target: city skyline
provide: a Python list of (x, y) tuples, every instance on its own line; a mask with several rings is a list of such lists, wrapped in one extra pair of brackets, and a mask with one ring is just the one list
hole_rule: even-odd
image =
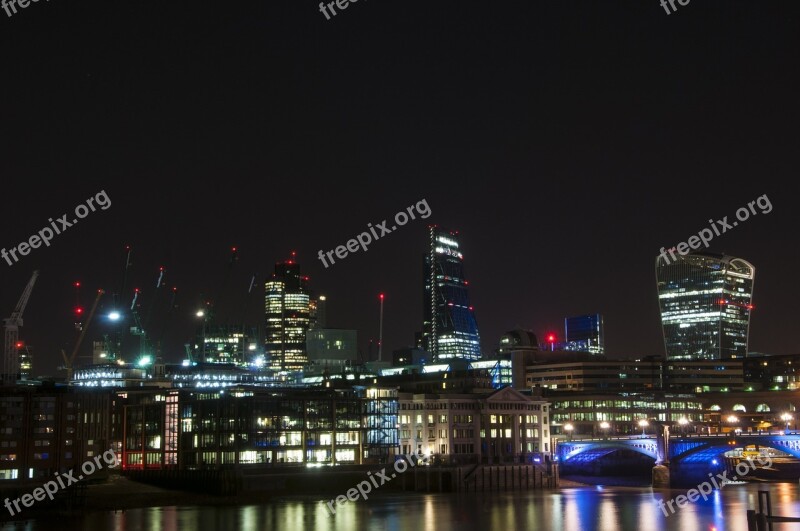
[[(207, 43), (208, 33), (175, 6), (161, 6), (158, 18), (174, 28), (144, 42), (136, 29), (154, 22), (145, 12), (128, 13), (123, 25), (111, 7), (97, 2), (81, 16), (61, 5), (41, 3), (9, 20), (6, 34), (43, 44), (7, 58), (6, 71), (14, 80), (14, 103), (2, 110), (8, 136), (3, 145), (4, 197), (2, 247), (10, 250), (104, 189), (110, 203), (10, 265), (1, 260), (0, 317), (8, 317), (33, 269), (42, 271), (19, 331), (34, 349), (36, 370), (53, 374), (62, 348), (69, 352), (75, 340), (72, 281), (83, 281), (82, 305), (91, 306), (91, 289), (107, 290), (99, 306), (107, 311), (122, 282), (125, 244), (134, 246), (124, 302), (138, 286), (158, 328), (153, 334), (176, 359), (196, 330), (195, 310), (229, 283), (214, 305), (218, 315), (239, 324), (243, 313), (258, 318), (263, 292), (249, 289), (254, 274), (260, 282), (293, 249), (316, 287), (329, 297), (331, 326), (358, 330), (361, 351), (378, 338), (378, 293), (385, 293), (384, 351), (413, 344), (422, 319), (419, 297), (422, 222), (416, 221), (326, 269), (315, 257), (424, 198), (433, 214), (425, 222), (457, 228), (465, 235), (471, 302), (478, 313), (483, 351), (492, 349), (507, 329), (563, 330), (563, 317), (598, 312), (604, 316), (606, 351), (628, 357), (664, 351), (651, 263), (660, 250), (683, 240), (765, 193), (775, 208), (714, 237), (709, 250), (739, 256), (758, 265), (760, 277), (752, 320), (751, 349), (760, 352), (791, 353), (800, 350), (792, 332), (796, 288), (787, 282), (800, 255), (793, 237), (800, 224), (786, 201), (793, 193), (797, 72), (784, 67), (794, 59), (793, 6), (777, 18), (748, 5), (691, 6), (669, 16), (649, 5), (519, 5), (477, 11), (431, 7), (435, 16), (365, 4), (329, 20), (299, 4), (281, 6), (279, 15), (247, 7), (220, 26), (219, 46)], [(168, 313), (169, 297), (154, 292), (161, 265), (169, 287), (178, 286), (177, 308)], [(227, 53), (228, 47), (265, 50), (267, 61), (247, 54)], [(318, 33), (307, 39), (300, 30), (318, 18)], [(396, 38), (408, 27), (419, 27), (420, 39)], [(238, 245), (240, 258), (230, 269), (227, 249)], [(83, 27), (95, 38), (76, 37), (74, 27)], [(323, 44), (347, 54), (320, 54)], [(484, 27), (481, 40), (463, 38)], [(44, 87), (62, 87), (44, 98)], [(96, 21), (114, 20), (113, 30)], [(186, 36), (175, 47), (176, 30)]]
[[(236, 318), (240, 319), (246, 315), (238, 304), (236, 304), (236, 298), (231, 292), (219, 292), (218, 296), (223, 306), (223, 311), (218, 314), (215, 308), (214, 315), (220, 319), (216, 322), (215, 326), (233, 326), (232, 318)], [(87, 359), (87, 352), (91, 354), (91, 346), (89, 338), (96, 340), (101, 339), (101, 332), (108, 332), (108, 322), (104, 322), (104, 316), (103, 311), (111, 306), (107, 303), (101, 304), (98, 316), (98, 321), (93, 324), (88, 335), (87, 341), (82, 345), (81, 354), (78, 359)], [(542, 325), (541, 323), (532, 323), (521, 327), (524, 329), (531, 329), (542, 337), (545, 337), (544, 334), (555, 333), (558, 342), (563, 340), (563, 323), (561, 329), (551, 326)], [(374, 349), (375, 347), (370, 347), (369, 342), (377, 343), (377, 334), (375, 330), (372, 334), (369, 330), (360, 330), (360, 336), (368, 338), (360, 340), (359, 347), (362, 353), (365, 358), (370, 355), (370, 348)], [(614, 357), (622, 358), (651, 355), (664, 355), (665, 352), (662, 346), (661, 351), (651, 352), (640, 350), (631, 354), (627, 355), (618, 352), (614, 349), (608, 350), (608, 354)], [(178, 363), (185, 358), (182, 350), (175, 349), (172, 353), (165, 351), (162, 352), (165, 361), (169, 363)], [(177, 336), (173, 336), (174, 341), (181, 344), (194, 341), (196, 336), (197, 319), (188, 319), (194, 331), (191, 335), (184, 338)], [(51, 360), (41, 360), (34, 357), (34, 374), (49, 374), (52, 376), (59, 376), (55, 371), (46, 372), (46, 369), (40, 369), (41, 366)], [(484, 355), (491, 355), (500, 343), (488, 343), (482, 340), (481, 345), (481, 351)], [(403, 343), (402, 340), (393, 344), (389, 344), (386, 348), (388, 353), (393, 350), (405, 348), (413, 345), (413, 339)], [(348, 326), (349, 321), (334, 311), (334, 319), (339, 322), (337, 326), (343, 328), (355, 328)], [(39, 346), (34, 342), (30, 341), (26, 341), (26, 346), (29, 345), (37, 350), (37, 354), (40, 354), (41, 350)], [(250, 318), (246, 320), (245, 324), (249, 324), (258, 320), (259, 316), (250, 314)], [(183, 305), (182, 308), (190, 313), (194, 316), (194, 307)], [(296, 252), (292, 250), (291, 254), (293, 258), (298, 260), (297, 265), (302, 267), (300, 260), (296, 258)], [(319, 292), (337, 291), (332, 285), (330, 290), (323, 287)], [(251, 294), (241, 295), (241, 299), (254, 298)], [(555, 316), (550, 316), (553, 322), (564, 321)], [(250, 281), (253, 285), (257, 284), (254, 275)], [(165, 319), (178, 320), (173, 316), (167, 315)], [(235, 261), (238, 261), (240, 251), (237, 251)], [(304, 276), (303, 283), (308, 282), (309, 278)], [(226, 277), (224, 282), (229, 283), (231, 278)], [(280, 266), (283, 262), (275, 262), (275, 266)], [(500, 332), (497, 336), (499, 341), (500, 336), (506, 332)], [(157, 327), (165, 323), (155, 322)], [(390, 294), (389, 298), (390, 302), (394, 297)], [(263, 317), (263, 305), (260, 313)], [(92, 337), (92, 333), (97, 334), (97, 337)], [(154, 306), (160, 302), (156, 299)], [(663, 335), (660, 339), (663, 346)], [(510, 329), (515, 327), (509, 326), (505, 327)], [(173, 308), (169, 311), (176, 313)], [(227, 304), (228, 310), (224, 309)], [(268, 286), (270, 282), (266, 279)], [(372, 298), (377, 300), (377, 296)], [(406, 335), (410, 336), (412, 332)], [(237, 324), (241, 325), (241, 321)]]
[(356, 528), (517, 529), (723, 529), (731, 523), (800, 520), (800, 342), (796, 336), (800, 219), (795, 210), (800, 81), (800, 3), (663, 0), (644, 2), (380, 2), (137, 2), (0, 0), (5, 98), (0, 106), (0, 319), (5, 319), (5, 367), (0, 395), (0, 511), (36, 531), (58, 516), (71, 531), (147, 524), (155, 531), (194, 526), (199, 531), (307, 528), (346, 531)]

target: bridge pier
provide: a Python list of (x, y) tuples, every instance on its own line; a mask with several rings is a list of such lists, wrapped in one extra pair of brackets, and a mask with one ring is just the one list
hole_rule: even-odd
[(670, 470), (668, 466), (662, 465), (655, 465), (652, 470), (652, 488), (670, 488)]

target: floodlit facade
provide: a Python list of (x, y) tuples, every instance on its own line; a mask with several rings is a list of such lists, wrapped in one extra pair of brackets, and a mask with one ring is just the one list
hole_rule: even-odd
[(749, 328), (755, 270), (753, 265), (743, 259), (708, 253), (692, 253), (685, 256), (676, 255), (676, 260), (668, 261), (663, 254), (656, 258), (657, 288), (666, 353), (668, 360), (705, 360), (743, 358), (747, 355)]
[(448, 231), (432, 225), (429, 229), (429, 250), (424, 259), (424, 317), (422, 339), (422, 348), (432, 353), (435, 361), (444, 361), (452, 359), (478, 360), (481, 356), (479, 333), (473, 309), (470, 303), (468, 291), (469, 282), (465, 279), (463, 263), (464, 256), (460, 249), (457, 232)]
[(531, 397), (507, 387), (488, 394), (429, 394), (399, 393), (400, 452), (404, 454), (421, 452), (437, 459), (456, 464), (473, 463), (496, 464), (501, 463), (528, 463), (537, 462), (551, 453), (550, 443), (548, 402), (540, 397)]

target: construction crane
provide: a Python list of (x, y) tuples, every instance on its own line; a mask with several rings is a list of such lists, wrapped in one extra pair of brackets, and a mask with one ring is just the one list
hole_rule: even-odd
[(9, 318), (4, 319), (5, 329), (4, 367), (3, 378), (3, 383), (13, 385), (17, 381), (19, 373), (18, 338), (18, 328), (23, 325), (22, 316), (39, 273), (37, 269), (32, 275), (16, 306), (14, 311)]
[(90, 325), (94, 314), (100, 300), (105, 291), (101, 289), (99, 289), (95, 300), (86, 321), (86, 325), (82, 327), (81, 332), (70, 356), (68, 357), (63, 349), (61, 350), (62, 356), (65, 362), (65, 366), (67, 371), (67, 383), (71, 382), (73, 377), (73, 365), (76, 355), (79, 350), (86, 332)]

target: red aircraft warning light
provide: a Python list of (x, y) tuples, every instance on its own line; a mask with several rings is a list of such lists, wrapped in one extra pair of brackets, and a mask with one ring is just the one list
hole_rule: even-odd
[(548, 333), (546, 337), (546, 341), (551, 344), (551, 351), (554, 351), (554, 344), (556, 341), (556, 335), (553, 333)]

